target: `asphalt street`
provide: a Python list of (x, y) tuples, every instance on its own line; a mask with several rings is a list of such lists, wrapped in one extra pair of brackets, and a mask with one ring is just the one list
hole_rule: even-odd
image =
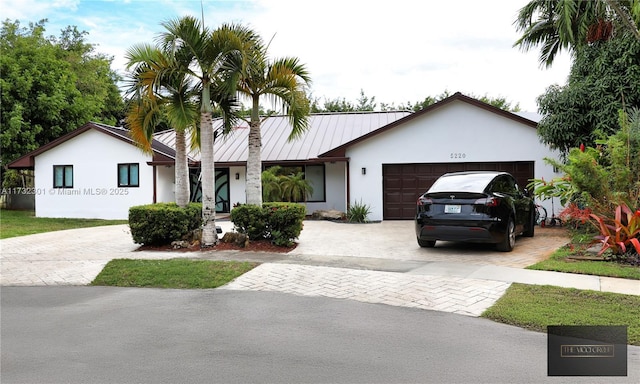
[(628, 347), (628, 377), (547, 377), (547, 335), (493, 322), (485, 319), (443, 312), (331, 298), (298, 296), (279, 292), (220, 290), (175, 290), (74, 286), (51, 286), (47, 287), (1, 287), (1, 383), (10, 383), (577, 383), (640, 383), (640, 347)]

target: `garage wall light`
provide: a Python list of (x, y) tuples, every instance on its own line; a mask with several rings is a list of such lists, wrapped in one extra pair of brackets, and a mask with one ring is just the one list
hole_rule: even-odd
[(360, 169), (362, 170), (361, 171), (362, 175), (366, 175), (366, 168), (364, 167)]
[(235, 173), (235, 179), (238, 180), (239, 180), (240, 176), (240, 174), (239, 173)]

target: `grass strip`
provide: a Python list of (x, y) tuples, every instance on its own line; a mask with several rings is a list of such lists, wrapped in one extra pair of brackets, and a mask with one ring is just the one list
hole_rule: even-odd
[(225, 284), (256, 267), (258, 263), (227, 261), (195, 260), (180, 258), (175, 259), (153, 260), (115, 259), (110, 261), (90, 285), (97, 286), (144, 287), (186, 289), (201, 289), (216, 288)]
[(496, 303), (484, 312), (481, 316), (497, 322), (508, 324), (540, 332), (546, 332), (548, 325), (626, 325), (628, 334), (628, 344), (640, 345), (640, 296), (627, 295), (559, 287), (530, 285), (514, 283)]
[(34, 234), (61, 230), (101, 226), (110, 225), (127, 224), (127, 220), (80, 219), (66, 218), (43, 218), (35, 217), (33, 211), (0, 210), (0, 239)]
[(568, 247), (562, 247), (556, 251), (547, 259), (527, 267), (527, 269), (552, 271), (614, 277), (640, 280), (640, 268), (636, 266), (622, 264), (611, 261), (585, 261), (568, 259), (575, 253)]

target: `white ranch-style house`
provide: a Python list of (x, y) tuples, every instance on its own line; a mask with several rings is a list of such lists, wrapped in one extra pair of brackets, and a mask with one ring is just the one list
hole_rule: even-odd
[[(540, 142), (536, 132), (537, 122), (457, 93), (418, 112), (361, 112), (312, 114), (309, 119), (309, 129), (299, 140), (287, 142), (290, 126), (287, 116), (272, 116), (262, 123), (262, 161), (265, 168), (275, 165), (302, 170), (314, 189), (306, 204), (308, 212), (332, 209), (343, 211), (356, 202), (368, 204), (371, 209), (370, 220), (406, 220), (414, 217), (416, 199), (443, 173), (464, 170), (499, 170), (513, 173), (522, 189), (532, 177), (550, 179), (558, 176), (544, 158), (558, 158), (558, 154)], [(126, 129), (89, 122), (74, 131), (10, 163), (9, 168), (33, 169), (35, 174), (35, 208), (37, 217), (54, 217), (127, 219), (129, 206), (174, 201), (174, 135), (171, 130), (155, 134), (152, 154), (143, 153), (130, 138)], [(217, 212), (228, 212), (235, 203), (245, 203), (245, 179), (248, 127), (244, 122), (227, 136), (218, 138), (215, 143)], [(199, 200), (199, 152), (189, 153), (193, 200)]]

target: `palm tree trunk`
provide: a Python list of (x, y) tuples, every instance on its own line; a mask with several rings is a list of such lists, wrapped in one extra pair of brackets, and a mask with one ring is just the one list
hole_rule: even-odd
[(184, 207), (188, 205), (190, 198), (189, 167), (188, 169), (186, 142), (186, 132), (183, 130), (176, 130), (175, 134), (176, 140), (176, 150), (175, 173), (175, 199), (177, 206)]
[(214, 152), (214, 134), (208, 83), (203, 87), (202, 96), (201, 125), (201, 135), (200, 139), (202, 183), (202, 246), (207, 247), (215, 245), (219, 242), (216, 230), (215, 221), (216, 198), (215, 193), (215, 175)]
[(253, 102), (248, 140), (248, 154), (247, 165), (246, 188), (246, 194), (247, 204), (252, 204), (262, 206), (262, 196), (261, 173), (262, 164), (261, 161), (261, 134), (260, 127), (259, 104), (259, 96), (253, 96)]

